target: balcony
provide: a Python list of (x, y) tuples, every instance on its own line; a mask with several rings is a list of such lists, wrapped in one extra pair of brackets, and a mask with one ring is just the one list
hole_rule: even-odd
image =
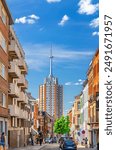
[(20, 95), (18, 99), (17, 100), (17, 101), (22, 102), (26, 101), (25, 100), (25, 96), (24, 92), (21, 92), (20, 90)]
[(28, 97), (25, 93), (25, 103), (28, 104)]
[(15, 116), (18, 117), (19, 115), (19, 107), (15, 105), (10, 105), (8, 106), (10, 113), (11, 116)]
[(28, 70), (27, 64), (26, 64), (25, 60), (21, 59), (20, 59), (18, 63), (19, 68), (20, 68), (22, 73), (26, 74)]
[(12, 58), (16, 59), (19, 58), (20, 55), (18, 47), (15, 41), (16, 40), (11, 40), (11, 42), (9, 46), (9, 54)]
[(95, 102), (96, 100), (96, 96), (91, 95), (89, 99), (89, 103)]
[(20, 89), (27, 89), (28, 87), (28, 82), (25, 78), (24, 85), (20, 87), (22, 88)]
[(89, 119), (88, 117), (88, 124), (97, 124), (99, 121), (99, 119), (94, 117), (90, 117)]
[(8, 71), (10, 76), (12, 76), (14, 78), (18, 78), (20, 75), (20, 71), (16, 63), (14, 62), (10, 62), (10, 69)]
[(20, 109), (19, 112), (19, 116), (17, 116), (21, 119), (25, 119), (28, 120), (28, 112), (24, 110)]
[(23, 92), (21, 90), (20, 95), (20, 96), (17, 100), (17, 101), (27, 104), (28, 103), (28, 99), (27, 95)]
[(19, 96), (19, 89), (17, 85), (15, 84), (17, 83), (10, 83), (9, 86), (10, 86), (9, 95), (14, 98), (18, 98)]
[(22, 89), (27, 89), (28, 87), (28, 82), (25, 78), (24, 75), (21, 75), (19, 79), (18, 78), (18, 83), (17, 83), (19, 87), (20, 85)]

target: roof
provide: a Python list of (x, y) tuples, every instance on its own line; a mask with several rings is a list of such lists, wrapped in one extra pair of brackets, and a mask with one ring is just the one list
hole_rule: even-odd
[(10, 20), (9, 19), (9, 23), (11, 26), (14, 22), (12, 17), (10, 11), (6, 2), (6, 0), (3, 0), (1, 1), (4, 7), (5, 8)]
[(29, 99), (33, 100), (37, 100), (33, 97), (32, 97), (31, 93), (26, 92), (27, 95)]

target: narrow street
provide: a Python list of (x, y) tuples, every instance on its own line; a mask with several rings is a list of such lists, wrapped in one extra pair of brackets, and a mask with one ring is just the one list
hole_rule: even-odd
[[(60, 150), (59, 147), (59, 145), (57, 144), (43, 144), (42, 146), (38, 145), (33, 146), (29, 146), (20, 148), (10, 149), (11, 150)], [(97, 149), (91, 148), (77, 148), (77, 150), (95, 150)]]

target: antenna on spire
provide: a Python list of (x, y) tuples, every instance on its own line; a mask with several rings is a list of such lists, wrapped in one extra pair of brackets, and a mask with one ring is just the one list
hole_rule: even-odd
[(52, 73), (52, 58), (53, 60), (52, 51), (52, 45), (51, 43), (50, 55), (49, 59), (50, 57), (50, 72), (49, 76), (53, 76)]

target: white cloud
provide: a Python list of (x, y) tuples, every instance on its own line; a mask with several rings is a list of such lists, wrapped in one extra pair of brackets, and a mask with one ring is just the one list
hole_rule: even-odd
[(92, 33), (92, 36), (97, 36), (95, 35), (99, 36), (99, 32), (96, 32), (96, 31)]
[(66, 82), (65, 85), (70, 86), (74, 85), (79, 86), (83, 84), (85, 80), (79, 79), (78, 78), (78, 82), (72, 83), (74, 82)]
[(25, 16), (18, 18), (15, 19), (15, 23), (29, 24), (33, 24), (36, 23), (36, 22), (40, 17), (33, 14), (32, 15), (26, 16)]
[[(40, 71), (44, 68), (47, 67), (49, 67), (48, 62), (49, 64), (49, 56), (50, 50), (49, 52), (50, 46), (51, 45), (45, 44), (27, 44), (23, 46), (25, 51), (26, 56), (26, 60), (29, 67), (29, 69), (31, 69), (35, 70)], [(70, 63), (75, 61), (76, 63), (76, 64), (72, 63), (74, 64), (72, 65), (77, 67), (77, 66), (77, 62), (81, 60), (84, 60), (92, 58), (92, 57), (94, 53), (94, 50), (92, 53), (89, 49), (89, 51), (83, 51), (75, 50), (75, 51), (71, 49), (70, 49), (67, 47), (56, 45), (54, 45), (53, 48), (53, 52), (54, 60), (53, 60), (55, 64), (63, 62), (70, 62)], [(32, 52), (33, 49), (33, 54)], [(62, 66), (65, 67), (67, 66)]]
[(78, 80), (78, 82), (74, 83), (74, 85), (78, 85), (76, 86), (81, 85), (84, 83), (84, 80), (80, 80), (82, 79)]
[(78, 82), (82, 82), (82, 79), (78, 79)]
[(64, 25), (69, 19), (70, 18), (66, 15), (64, 15), (61, 20), (58, 24), (58, 25), (63, 26), (64, 26)]
[(74, 102), (75, 101), (70, 101), (67, 103), (73, 104)]
[(72, 82), (66, 82), (65, 85), (70, 86), (68, 85), (72, 85)]
[(37, 20), (41, 17), (34, 15), (36, 14), (33, 14), (28, 16), (33, 19)]
[(61, 0), (45, 0), (49, 3), (61, 2)]
[(79, 85), (79, 82), (75, 82), (77, 83), (74, 83), (74, 85)]
[(35, 22), (36, 21), (32, 19), (28, 19), (26, 20), (28, 24), (34, 24)]
[(99, 26), (99, 18), (95, 18), (97, 19), (93, 19), (90, 24), (91, 27), (95, 28)]
[(16, 18), (15, 23), (20, 23), (25, 24), (27, 21), (25, 15), (24, 17), (18, 18)]
[(94, 14), (98, 9), (98, 5), (99, 7), (98, 3), (96, 4), (92, 4), (92, 0), (80, 0), (80, 2), (78, 4), (79, 8), (78, 13), (83, 14), (90, 15)]

